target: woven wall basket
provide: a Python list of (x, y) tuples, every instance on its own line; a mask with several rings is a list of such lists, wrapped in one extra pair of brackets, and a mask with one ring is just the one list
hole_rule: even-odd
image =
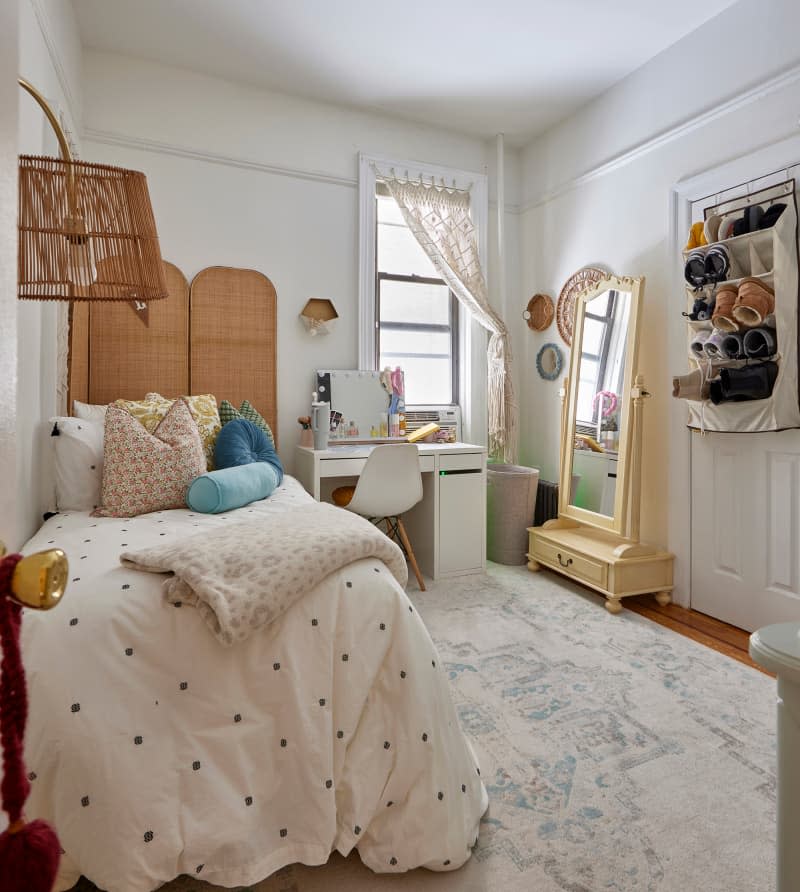
[(523, 317), (526, 321), (530, 329), (536, 331), (542, 331), (548, 328), (552, 322), (554, 317), (554, 305), (552, 300), (548, 295), (539, 293), (534, 295), (529, 301), (526, 309), (523, 313)]

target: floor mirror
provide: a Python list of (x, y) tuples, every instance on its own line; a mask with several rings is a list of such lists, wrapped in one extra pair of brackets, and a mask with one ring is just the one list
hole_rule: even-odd
[(644, 278), (607, 276), (576, 299), (570, 370), (563, 391), (558, 518), (530, 530), (528, 569), (536, 571), (545, 566), (605, 594), (607, 610), (618, 614), (624, 596), (653, 592), (662, 606), (671, 601), (673, 555), (640, 541), (642, 420), (647, 391), (638, 369), (640, 311), (644, 290)]

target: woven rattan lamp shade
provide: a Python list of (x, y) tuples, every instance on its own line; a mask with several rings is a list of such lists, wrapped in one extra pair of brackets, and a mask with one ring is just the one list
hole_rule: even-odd
[(19, 297), (25, 299), (52, 300), (128, 301), (149, 302), (167, 297), (167, 288), (156, 227), (144, 173), (105, 165), (24, 155), (19, 158)]

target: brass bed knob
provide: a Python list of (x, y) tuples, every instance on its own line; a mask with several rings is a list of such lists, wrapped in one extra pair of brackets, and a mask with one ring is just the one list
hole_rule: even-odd
[[(63, 596), (66, 586), (68, 574), (68, 563), (66, 555), (61, 549), (51, 549), (23, 557), (15, 567), (11, 580), (11, 598), (24, 607), (41, 610), (47, 610), (56, 606)], [(0, 558), (6, 552), (4, 545), (0, 542)]]

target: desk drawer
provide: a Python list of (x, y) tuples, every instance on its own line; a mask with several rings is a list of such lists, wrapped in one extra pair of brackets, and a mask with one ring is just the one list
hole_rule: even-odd
[(472, 470), (470, 469), (482, 470), (485, 458), (483, 453), (467, 453), (463, 454), (440, 454), (439, 463), (440, 470)]
[[(338, 458), (334, 459), (322, 459), (319, 463), (319, 471), (320, 477), (338, 477), (359, 476), (362, 471), (367, 460), (366, 458)], [(420, 472), (433, 472), (435, 465), (434, 456), (430, 455), (419, 456)]]
[(533, 557), (539, 559), (543, 562), (559, 568), (567, 574), (586, 581), (603, 588), (607, 586), (607, 566), (603, 561), (598, 561), (562, 546), (557, 546), (542, 540), (538, 537), (532, 536)]
[(320, 477), (337, 477), (358, 476), (363, 469), (367, 459), (365, 458), (339, 458), (335, 459), (322, 459), (319, 463), (319, 471)]

